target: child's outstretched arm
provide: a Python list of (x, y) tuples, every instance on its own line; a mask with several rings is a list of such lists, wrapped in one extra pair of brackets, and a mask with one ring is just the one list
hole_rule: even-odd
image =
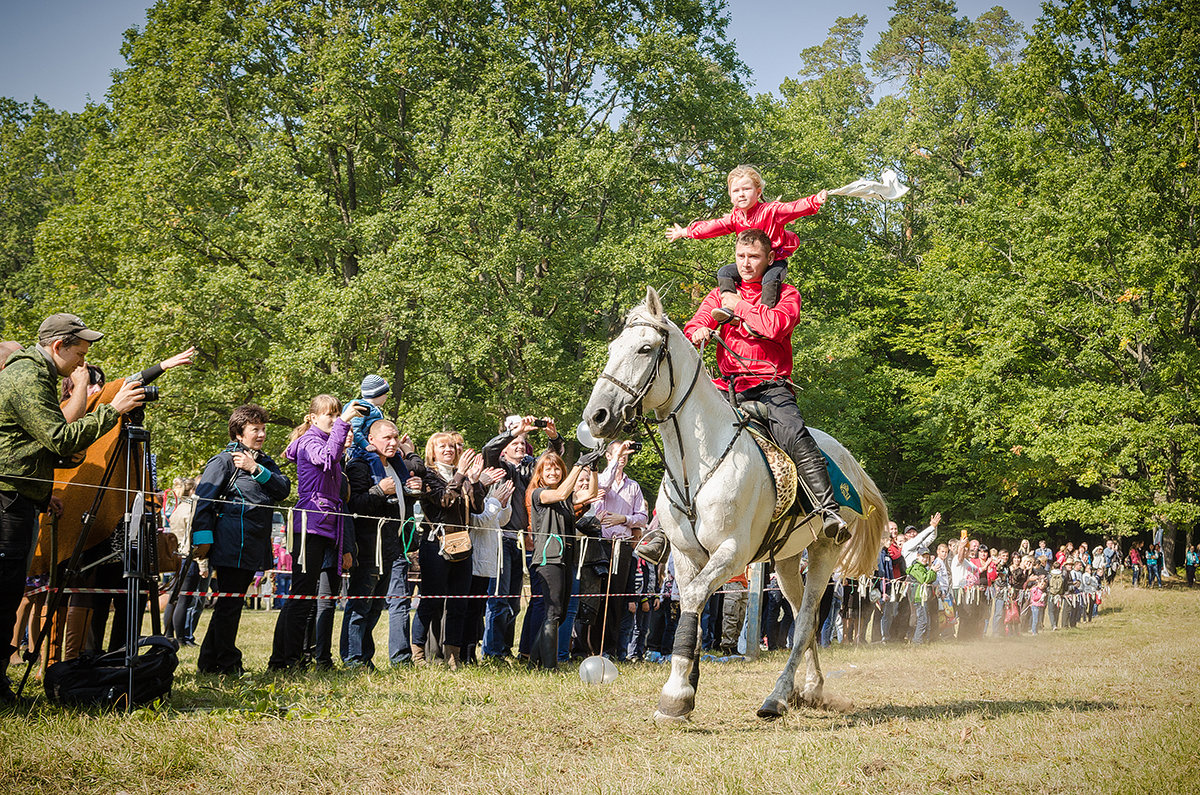
[(687, 232), (686, 228), (676, 223), (666, 230), (666, 238), (671, 242), (687, 237)]

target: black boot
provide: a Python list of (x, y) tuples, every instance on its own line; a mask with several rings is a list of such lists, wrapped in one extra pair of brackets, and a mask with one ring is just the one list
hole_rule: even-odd
[(547, 670), (556, 670), (558, 662), (558, 646), (559, 622), (547, 620), (543, 623), (538, 641), (541, 667)]
[(772, 308), (775, 307), (779, 299), (781, 282), (772, 280), (770, 281), (764, 279), (761, 284), (760, 305)]
[(849, 537), (846, 523), (840, 516), (839, 509), (828, 474), (827, 463), (818, 445), (806, 430), (798, 441), (795, 459), (798, 475), (808, 486), (816, 500), (815, 509), (823, 515), (823, 534), (841, 544)]
[[(717, 273), (716, 279), (719, 293), (737, 295), (737, 289), (740, 283), (740, 279), (735, 264), (730, 264), (721, 268)], [(735, 317), (732, 312), (718, 306), (710, 312), (719, 325), (729, 322)]]

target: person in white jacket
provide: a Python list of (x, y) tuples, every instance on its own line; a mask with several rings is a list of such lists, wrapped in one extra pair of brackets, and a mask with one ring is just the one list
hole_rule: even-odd
[(936, 539), (938, 526), (941, 520), (941, 515), (939, 511), (930, 517), (929, 525), (923, 530), (907, 538), (901, 545), (901, 553), (907, 567), (911, 566), (916, 559), (921, 548), (933, 548), (933, 543)]
[(495, 596), (495, 589), (497, 585), (502, 529), (509, 520), (512, 512), (511, 498), (514, 488), (513, 482), (506, 478), (492, 484), (480, 512), (471, 514), (471, 524), (469, 532), (472, 544), (472, 580), (465, 623), (463, 659), (468, 662), (477, 662), (476, 646), (483, 639), (484, 626), (484, 612), (488, 596)]

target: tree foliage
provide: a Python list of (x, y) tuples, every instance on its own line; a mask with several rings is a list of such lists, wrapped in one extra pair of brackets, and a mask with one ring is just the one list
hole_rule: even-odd
[[(777, 94), (749, 96), (719, 0), (626, 0), (605, 4), (566, 2), (162, 0), (127, 38), (108, 103), (77, 114), (0, 102), (0, 262), (5, 336), (29, 338), (42, 315), (69, 307), (111, 332), (96, 350), (116, 376), (195, 343), (202, 353), (196, 367), (168, 375), (151, 419), (171, 471), (192, 471), (219, 442), (227, 411), (247, 399), (267, 405), (280, 427), (299, 422), (313, 394), (353, 395), (365, 372), (387, 375), (397, 397), (388, 407), (414, 435), (453, 426), (482, 441), (510, 411), (552, 415), (574, 425), (610, 336), (648, 283), (663, 288), (670, 313), (685, 318), (729, 255), (729, 239), (667, 245), (665, 225), (726, 212), (724, 173), (740, 161), (761, 165), (771, 197), (796, 198), (892, 167), (913, 190), (895, 205), (839, 199), (792, 226), (802, 239), (790, 271), (806, 302), (796, 341), (796, 379), (805, 416), (849, 443), (887, 492), (894, 513), (908, 523), (933, 510), (991, 536), (1189, 529), (1199, 515), (1196, 388), (1200, 257), (1196, 249), (1200, 59), (1194, 2), (1050, 2), (1029, 34), (999, 5), (970, 20), (949, 0), (896, 0), (885, 32), (864, 51), (865, 16), (839, 18), (822, 46), (805, 49)], [(653, 478), (656, 466), (644, 456), (637, 473)]]

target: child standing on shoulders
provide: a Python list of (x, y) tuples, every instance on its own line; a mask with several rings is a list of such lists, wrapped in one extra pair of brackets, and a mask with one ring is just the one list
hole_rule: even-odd
[[(827, 190), (792, 202), (763, 202), (764, 180), (755, 167), (743, 165), (732, 170), (727, 178), (728, 192), (734, 209), (724, 217), (693, 222), (686, 228), (676, 224), (666, 231), (667, 240), (674, 241), (684, 238), (705, 239), (755, 229), (762, 231), (770, 238), (774, 260), (763, 275), (761, 304), (773, 308), (778, 301), (781, 286), (787, 276), (787, 259), (799, 247), (799, 236), (785, 228), (786, 224), (800, 217), (816, 214), (827, 199)], [(735, 263), (721, 267), (717, 274), (718, 287), (721, 293), (736, 293), (740, 280)], [(733, 314), (719, 307), (711, 311), (713, 316), (720, 324), (733, 318)]]

